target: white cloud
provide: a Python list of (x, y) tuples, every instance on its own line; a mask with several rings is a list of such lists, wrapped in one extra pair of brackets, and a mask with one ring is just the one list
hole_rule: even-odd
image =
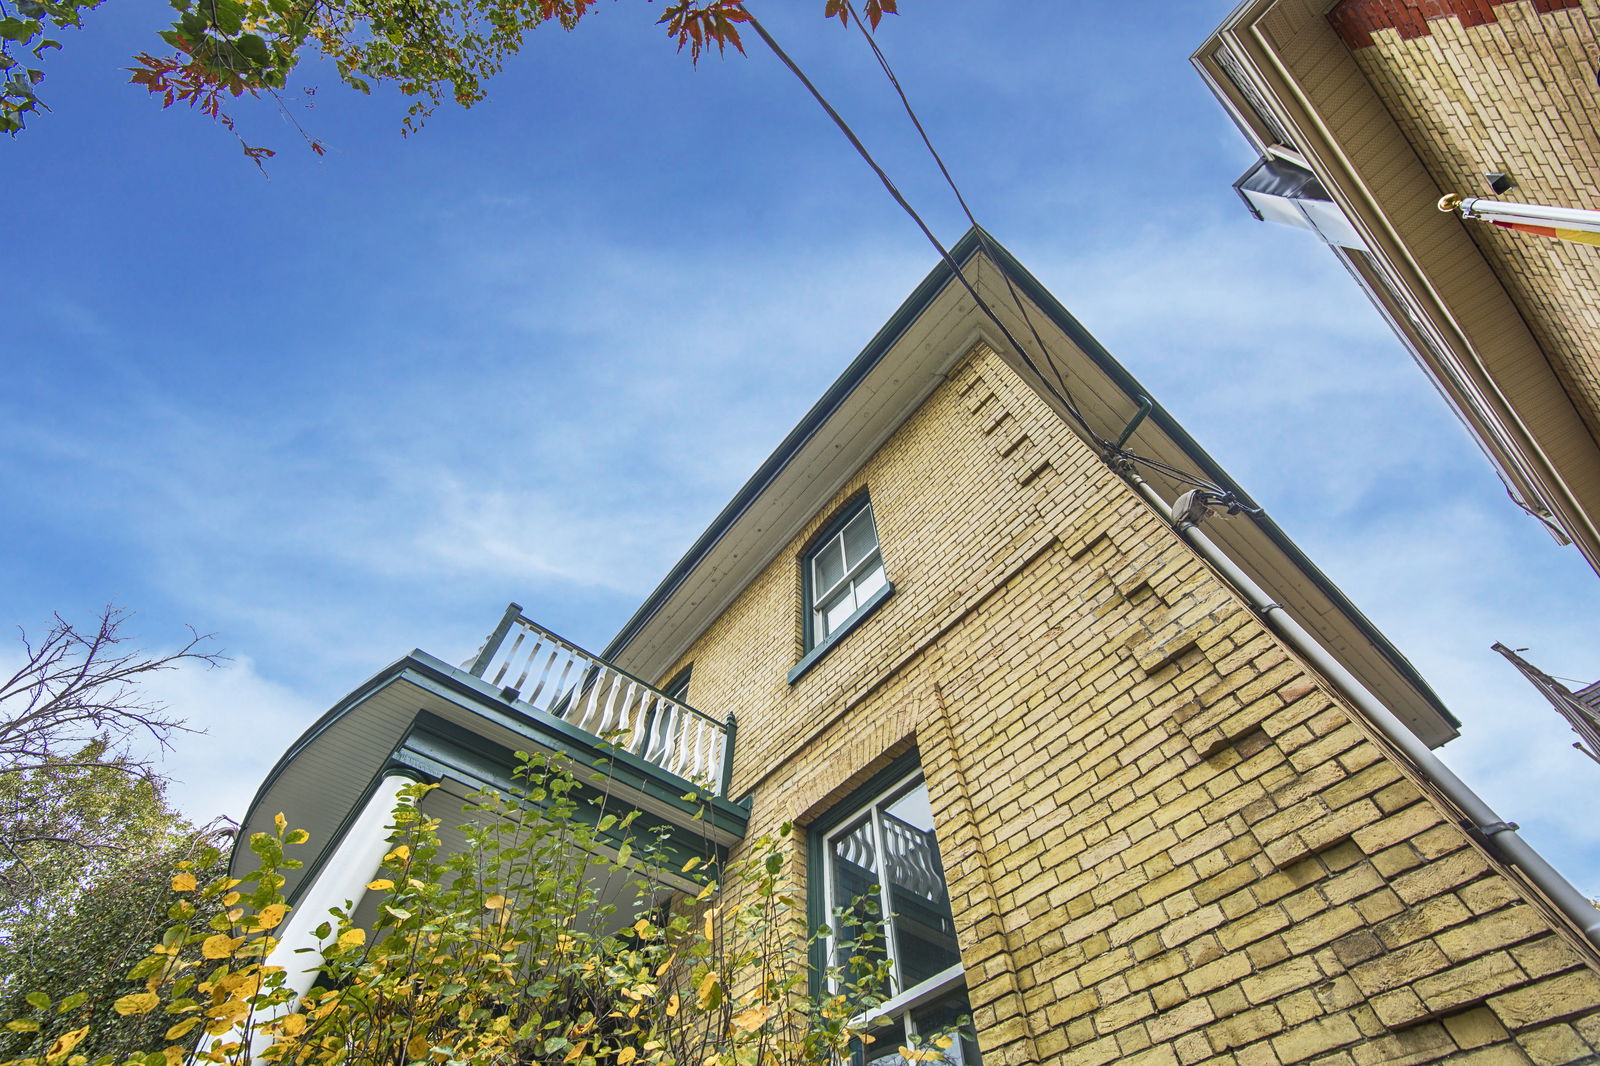
[(236, 820), (241, 819), (262, 780), (281, 754), (326, 707), (318, 705), (303, 693), (263, 676), (248, 657), (239, 657), (212, 669), (192, 662), (173, 670), (149, 675), (141, 687), (145, 695), (166, 704), (168, 711), (200, 732), (174, 734), (170, 750), (158, 757), (157, 769), (170, 780), (169, 799), (193, 820), (204, 822), (222, 814)]

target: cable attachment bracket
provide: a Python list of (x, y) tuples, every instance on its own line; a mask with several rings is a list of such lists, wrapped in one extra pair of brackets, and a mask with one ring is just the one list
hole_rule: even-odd
[(1516, 822), (1499, 821), (1481, 825), (1475, 824), (1468, 820), (1464, 820), (1461, 825), (1466, 834), (1501, 862), (1510, 864), (1511, 860), (1507, 857), (1494, 839), (1498, 834), (1517, 831), (1520, 827)]

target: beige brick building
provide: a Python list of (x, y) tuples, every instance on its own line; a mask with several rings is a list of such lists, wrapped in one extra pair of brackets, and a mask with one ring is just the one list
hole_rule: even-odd
[(1443, 194), (1494, 197), (1486, 176), (1505, 175), (1507, 200), (1571, 208), (1600, 208), (1600, 4), (1589, 0), (1247, 0), (1195, 54), (1194, 64), (1263, 159), (1239, 184), (1257, 214), (1317, 230), (1365, 288), (1480, 443), (1516, 499), (1600, 568), (1600, 255), (1595, 248), (1460, 221), (1435, 209)]
[[(940, 266), (893, 317), (599, 656), (571, 647), (513, 610), (464, 670), (415, 651), (351, 694), (292, 748), (261, 789), (245, 829), (283, 809), (328, 844), (291, 887), (302, 913), (369, 876), (393, 779), (407, 773), (442, 781), (439, 803), (493, 777), (512, 746), (593, 753), (608, 726), (633, 730), (612, 788), (655, 820), (737, 851), (740, 840), (793, 820), (815, 921), (868, 895), (882, 900), (886, 952), (896, 978), (884, 1048), (970, 1011), (975, 1035), (950, 1053), (970, 1064), (1194, 1064), (1561, 1063), (1593, 1061), (1600, 1044), (1600, 964), (1595, 925), (1516, 839), (1429, 761), (1457, 725), (1412, 668), (1108, 354), (1008, 255), (974, 230), (953, 251), (993, 318)], [(709, 831), (675, 801), (692, 777), (713, 783)], [(1181, 492), (1189, 475), (1210, 485), (1211, 513)], [(1043, 342), (1020, 358), (1006, 335)]]

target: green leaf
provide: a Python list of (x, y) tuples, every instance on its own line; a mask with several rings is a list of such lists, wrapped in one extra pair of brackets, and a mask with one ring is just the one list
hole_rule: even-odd
[(39, 33), (42, 28), (39, 21), (30, 19), (26, 20), (13, 17), (0, 18), (0, 40), (8, 40), (20, 42), (26, 42)]
[(51, 1004), (51, 1000), (49, 996), (41, 991), (31, 991), (24, 998), (29, 1005), (41, 1010), (48, 1009)]

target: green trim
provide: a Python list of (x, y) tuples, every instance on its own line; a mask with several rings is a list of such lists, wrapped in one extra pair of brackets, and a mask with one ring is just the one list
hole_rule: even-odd
[[(811, 648), (787, 674), (787, 683), (792, 685), (855, 628), (873, 614), (894, 593), (894, 584), (886, 581), (885, 585), (876, 591), (847, 619), (843, 622), (819, 644)], [(806, 607), (809, 616), (810, 608), (809, 602)]]
[[(521, 763), (515, 752), (428, 712), (420, 712), (395, 754), (395, 761), (439, 780), (450, 775), (478, 789), (491, 790), (514, 796), (525, 790), (513, 773)], [(693, 826), (680, 824), (643, 810), (638, 823), (648, 832), (663, 828), (667, 833), (667, 870), (679, 869), (689, 858), (725, 857), (727, 849), (704, 833), (695, 833)], [(634, 809), (624, 798), (609, 795), (602, 785), (586, 779), (585, 767), (576, 764), (574, 798), (580, 801), (574, 814), (594, 829), (608, 806)], [(631, 838), (615, 826), (598, 834), (598, 839), (615, 848)]]
[[(826, 911), (826, 896), (823, 879), (827, 876), (823, 839), (828, 832), (859, 812), (866, 802), (897, 780), (921, 769), (920, 752), (914, 748), (892, 760), (889, 764), (832, 806), (827, 812), (803, 828), (806, 835), (807, 875), (806, 891), (808, 928), (813, 933), (831, 920)], [(813, 999), (823, 993), (822, 978), (827, 967), (826, 942), (819, 940), (811, 944), (809, 986)]]
[[(864, 509), (870, 508), (870, 496), (868, 490), (863, 488), (841, 505), (823, 526), (809, 538), (799, 553), (802, 581), (802, 616), (803, 648), (810, 652), (815, 646), (813, 560), (820, 549)], [(882, 542), (878, 537), (875, 518), (873, 524), (877, 550), (882, 562)]]
[[(690, 781), (600, 740), (591, 734), (530, 705), (509, 703), (495, 687), (418, 649), (391, 664), (346, 696), (302, 734), (267, 774), (240, 823), (248, 827), (268, 794), (294, 760), (338, 721), (390, 685), (403, 681), (462, 706), (538, 746), (567, 755), (579, 766), (592, 766), (605, 761), (612, 781), (681, 813), (686, 823), (702, 820), (707, 826), (737, 838), (745, 836), (749, 817), (748, 809), (725, 798), (708, 794)], [(248, 843), (241, 834), (229, 863), (236, 863), (248, 849)], [(302, 874), (302, 881), (321, 867), (321, 857)], [(359, 808), (359, 803), (340, 822), (340, 832)], [(685, 800), (688, 793), (701, 793), (701, 799)], [(362, 804), (376, 781), (363, 793)]]

